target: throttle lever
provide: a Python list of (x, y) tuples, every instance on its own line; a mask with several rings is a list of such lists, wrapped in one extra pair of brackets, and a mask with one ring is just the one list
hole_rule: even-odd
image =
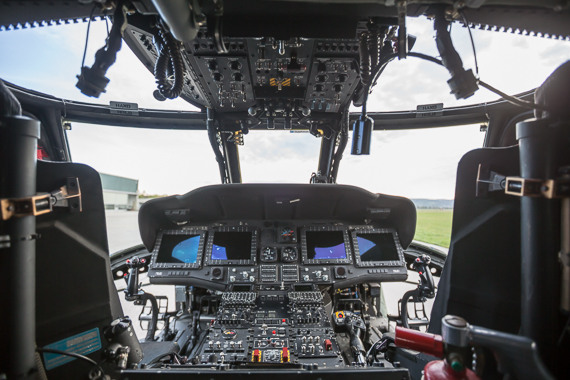
[(145, 293), (141, 288), (142, 283), (139, 283), (139, 270), (146, 265), (146, 260), (142, 259), (137, 256), (135, 256), (125, 262), (130, 269), (126, 280), (127, 282), (127, 286), (124, 292), (126, 301), (135, 302), (135, 305), (143, 305), (143, 311), (147, 301), (151, 301), (151, 319), (145, 341), (154, 341), (154, 336), (157, 328), (158, 314), (158, 309), (159, 309), (157, 300), (155, 296), (149, 293)]
[(125, 294), (125, 299), (128, 301), (134, 301), (140, 298), (144, 293), (140, 288), (139, 279), (139, 270), (146, 265), (146, 260), (142, 259), (135, 255), (134, 257), (126, 261), (129, 271), (126, 281), (127, 281), (127, 286), (124, 292)]
[(350, 338), (350, 344), (356, 364), (365, 365), (365, 350), (364, 345), (360, 337), (362, 332), (366, 330), (365, 324), (361, 317), (349, 311), (338, 311), (334, 313), (334, 321), (337, 326), (347, 328)]
[(420, 283), (418, 287), (419, 292), (418, 296), (421, 298), (433, 298), (435, 295), (435, 285), (433, 277), (429, 267), (431, 260), (430, 256), (423, 254), (421, 256), (417, 257), (414, 261), (412, 265), (413, 269), (417, 271), (419, 275), (420, 279)]

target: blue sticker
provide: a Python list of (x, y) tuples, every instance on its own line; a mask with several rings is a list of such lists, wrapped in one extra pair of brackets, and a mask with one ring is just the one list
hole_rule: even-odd
[[(93, 329), (45, 346), (47, 348), (85, 355), (92, 353), (101, 349), (102, 348), (100, 336), (98, 327)], [(43, 353), (44, 361), (46, 369), (50, 370), (74, 360), (76, 359), (70, 356), (51, 353)]]

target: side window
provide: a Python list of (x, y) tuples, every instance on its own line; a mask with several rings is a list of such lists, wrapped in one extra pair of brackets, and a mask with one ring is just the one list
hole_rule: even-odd
[(220, 183), (219, 173), (213, 152), (204, 148), (209, 146), (206, 131), (154, 130), (79, 123), (71, 123), (72, 127), (67, 132), (72, 161), (90, 165), (101, 174), (106, 212), (109, 244), (112, 253), (141, 243), (138, 226), (138, 207), (144, 202), (155, 197), (179, 194), (183, 194), (201, 186)]
[(462, 156), (470, 150), (482, 147), (485, 134), (481, 132), (479, 125), (460, 126), (414, 130), (390, 131), (374, 131), (370, 156), (350, 156), (350, 141), (340, 165), (337, 183), (356, 185), (373, 192), (409, 197), (414, 201), (418, 212), (415, 240), (447, 248), (449, 244), (451, 229), (451, 222), (457, 165)]

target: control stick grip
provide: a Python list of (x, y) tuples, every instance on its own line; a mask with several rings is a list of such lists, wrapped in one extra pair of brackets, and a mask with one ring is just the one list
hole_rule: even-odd
[(442, 336), (433, 334), (425, 333), (415, 330), (396, 326), (395, 342), (396, 346), (422, 352), (439, 358), (444, 358), (444, 345)]

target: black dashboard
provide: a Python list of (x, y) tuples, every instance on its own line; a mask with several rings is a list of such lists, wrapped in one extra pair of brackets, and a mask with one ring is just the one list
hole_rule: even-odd
[[(234, 290), (251, 291), (296, 289), (305, 286), (331, 286), (336, 289), (366, 282), (402, 281), (408, 278), (403, 250), (409, 244), (415, 228), (415, 209), (411, 201), (403, 198), (370, 193), (356, 187), (337, 185), (227, 185), (206, 186), (186, 195), (166, 198), (146, 203), (141, 209), (139, 221), (144, 241), (149, 243), (152, 255), (149, 271), (150, 283), (193, 286), (226, 291)], [(316, 210), (330, 210), (330, 203), (336, 204), (332, 216), (317, 212), (311, 219), (304, 213)], [(232, 201), (237, 192), (247, 194), (238, 204)], [(265, 206), (259, 209), (260, 202)]]
[(193, 285), (222, 290), (239, 286), (243, 290), (245, 285), (265, 290), (275, 286), (283, 289), (292, 285), (332, 285), (342, 287), (369, 281), (401, 281), (408, 278), (400, 240), (395, 230), (364, 225), (320, 224), (300, 224), (289, 222), (252, 221), (240, 223), (219, 223), (208, 226), (193, 226), (161, 231), (160, 230), (150, 264), (149, 278), (152, 283), (162, 284)]

